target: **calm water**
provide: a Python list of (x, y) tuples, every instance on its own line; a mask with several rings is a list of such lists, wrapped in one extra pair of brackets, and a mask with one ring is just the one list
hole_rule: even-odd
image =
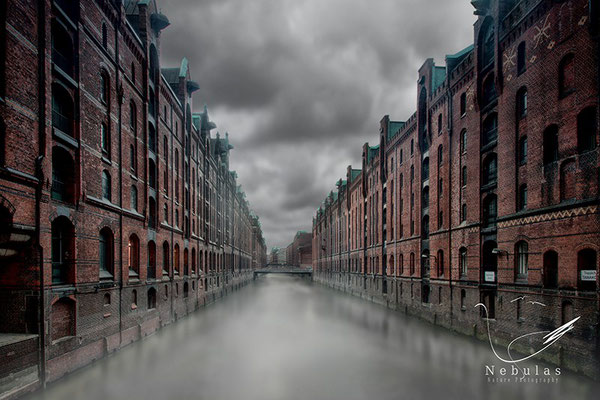
[(485, 364), (497, 364), (488, 345), (447, 331), (359, 299), (290, 276), (272, 275), (266, 276), (228, 297), (151, 336), (52, 385), (43, 393), (38, 393), (29, 398), (50, 400), (77, 399), (95, 400), (106, 399), (205, 399), (209, 400), (230, 399), (280, 400), (295, 399), (455, 399), (576, 399), (597, 398), (599, 387), (588, 380), (564, 372), (555, 384), (488, 383), (484, 374)]

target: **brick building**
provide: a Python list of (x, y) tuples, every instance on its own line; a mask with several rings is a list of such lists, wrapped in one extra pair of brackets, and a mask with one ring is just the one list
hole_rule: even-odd
[(0, 325), (1, 344), (0, 393), (37, 387), (142, 337), (252, 280), (252, 268), (266, 264), (266, 250), (258, 218), (252, 214), (233, 172), (229, 170), (230, 145), (228, 135), (211, 134), (216, 125), (210, 121), (206, 106), (202, 113), (193, 113), (192, 94), (199, 89), (184, 58), (172, 69), (160, 65), (160, 34), (170, 23), (158, 9), (156, 1), (60, 0), (7, 0), (0, 5), (0, 304), (3, 310)]
[(473, 306), (481, 301), (486, 305), (491, 326), (499, 340), (507, 343), (515, 334), (555, 328), (581, 315), (571, 335), (543, 353), (548, 360), (598, 378), (600, 369), (598, 254), (600, 246), (598, 118), (599, 112), (599, 51), (600, 2), (583, 0), (472, 1), (478, 19), (474, 26), (474, 44), (446, 58), (444, 67), (428, 58), (419, 70), (416, 91), (416, 112), (404, 121), (391, 121), (387, 115), (381, 121), (377, 146), (363, 145), (361, 169), (348, 168), (346, 178), (329, 194), (313, 220), (313, 263), (315, 280), (459, 331), (483, 337), (486, 333), (482, 309)]
[(286, 247), (286, 256), (287, 264), (290, 266), (306, 268), (312, 266), (312, 237), (311, 233), (303, 231), (298, 231), (295, 236), (293, 241)]

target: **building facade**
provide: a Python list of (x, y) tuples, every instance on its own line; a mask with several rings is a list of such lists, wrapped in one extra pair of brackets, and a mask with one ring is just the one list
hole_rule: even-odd
[(306, 268), (310, 268), (312, 264), (312, 236), (310, 232), (298, 231), (294, 237), (294, 240), (286, 247), (286, 255), (287, 265), (297, 267)]
[(599, 135), (599, 2), (583, 0), (472, 1), (478, 18), (474, 26), (474, 43), (458, 53), (446, 56), (446, 66), (438, 66), (429, 58), (419, 70), (416, 91), (416, 112), (404, 121), (392, 121), (385, 115), (380, 124), (378, 145), (363, 147), (361, 169), (348, 168), (345, 179), (329, 194), (313, 220), (313, 263), (315, 280), (462, 332), (486, 338), (485, 320), (501, 342), (508, 343), (516, 334), (553, 329), (580, 316), (570, 337), (542, 353), (547, 360), (598, 378), (600, 369), (598, 255), (600, 244), (599, 184), (600, 180)]
[(200, 86), (192, 80), (186, 58), (173, 68), (162, 68), (160, 61), (160, 36), (170, 21), (159, 11), (155, 1), (63, 0), (9, 0), (1, 2), (0, 25), (0, 303), (3, 309), (0, 325), (1, 344), (0, 392), (15, 394), (55, 379), (148, 334), (243, 285), (252, 278), (252, 269), (266, 264), (266, 249), (258, 219), (252, 212), (229, 166), (230, 145), (228, 136), (214, 135), (207, 109), (194, 114), (193, 94)]

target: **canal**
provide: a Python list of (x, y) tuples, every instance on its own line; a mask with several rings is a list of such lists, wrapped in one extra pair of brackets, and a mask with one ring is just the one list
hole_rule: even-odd
[(276, 400), (313, 399), (317, 400), (338, 399), (350, 400), (383, 399), (597, 399), (598, 385), (587, 379), (563, 371), (556, 383), (489, 383), (485, 375), (485, 365), (503, 366), (494, 357), (488, 344), (443, 329), (357, 298), (328, 289), (297, 277), (268, 274), (252, 284), (139, 342), (133, 344), (117, 353), (50, 385), (46, 391), (33, 394), (28, 399), (60, 400), (67, 399), (103, 400), (110, 399), (161, 399), (237, 399)]

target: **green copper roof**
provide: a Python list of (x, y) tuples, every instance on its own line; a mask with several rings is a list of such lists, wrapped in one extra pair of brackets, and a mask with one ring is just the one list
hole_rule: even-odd
[(179, 77), (185, 78), (187, 74), (188, 66), (188, 61), (186, 57), (184, 57), (181, 62), (179, 73)]
[(360, 175), (361, 171), (360, 169), (351, 169), (350, 180), (350, 182), (352, 182)]
[(389, 121), (388, 128), (388, 140), (393, 139), (391, 138), (395, 137), (399, 130), (403, 128), (405, 126), (405, 122), (401, 121)]
[(379, 145), (372, 147), (369, 146), (367, 156), (367, 161), (369, 164), (372, 160), (377, 154), (379, 149)]
[(435, 66), (433, 67), (432, 76), (432, 91), (435, 91), (438, 87), (442, 85), (445, 79), (446, 75), (446, 68), (444, 67), (439, 67)]
[(446, 55), (446, 58), (449, 59), (459, 59), (465, 56), (470, 53), (474, 49), (474, 45), (472, 44), (470, 45), (458, 52), (454, 54), (450, 55)]

